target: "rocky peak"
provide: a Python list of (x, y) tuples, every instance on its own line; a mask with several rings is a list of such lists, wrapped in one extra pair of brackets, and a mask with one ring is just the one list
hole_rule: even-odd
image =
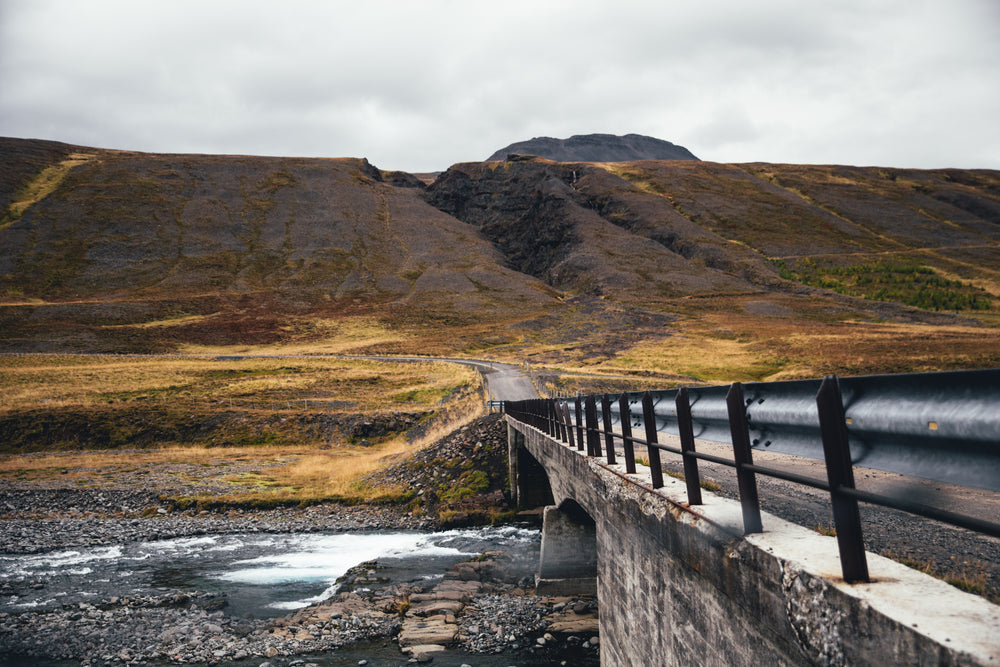
[(533, 155), (560, 162), (617, 162), (641, 160), (699, 160), (688, 149), (660, 139), (636, 134), (629, 134), (622, 136), (607, 134), (574, 135), (567, 139), (559, 139), (548, 137), (537, 137), (527, 141), (517, 142), (499, 150), (489, 157), (488, 161), (505, 160), (511, 155)]

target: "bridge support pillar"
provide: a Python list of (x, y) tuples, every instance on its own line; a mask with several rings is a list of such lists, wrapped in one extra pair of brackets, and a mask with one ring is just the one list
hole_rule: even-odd
[(538, 508), (550, 505), (554, 502), (549, 480), (544, 468), (539, 464), (525, 447), (525, 436), (519, 431), (508, 425), (509, 471), (509, 477), (512, 505), (522, 510)]
[(597, 549), (596, 524), (579, 505), (569, 500), (562, 508), (552, 505), (544, 508), (539, 572), (536, 578), (536, 590), (539, 595), (575, 595), (586, 594), (597, 595)]

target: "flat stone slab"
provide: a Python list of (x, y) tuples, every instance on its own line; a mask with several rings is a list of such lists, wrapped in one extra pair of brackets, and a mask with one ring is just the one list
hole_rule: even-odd
[(599, 631), (599, 620), (597, 615), (592, 613), (578, 614), (569, 610), (545, 617), (550, 622), (546, 630), (551, 633), (572, 634), (578, 635), (585, 634), (597, 634)]
[(422, 619), (408, 619), (404, 621), (402, 629), (398, 637), (398, 642), (401, 647), (428, 644), (446, 645), (453, 642), (458, 632), (458, 624), (448, 623), (439, 616)]
[(457, 600), (441, 599), (419, 602), (411, 607), (408, 611), (408, 615), (417, 616), (431, 616), (441, 614), (447, 614), (458, 615), (460, 611), (464, 608), (464, 604)]
[(438, 644), (424, 644), (422, 645), (406, 646), (401, 649), (402, 652), (415, 655), (420, 654), (429, 654), (447, 651), (446, 647)]
[(433, 594), (439, 599), (449, 599), (466, 601), (480, 591), (482, 584), (478, 581), (466, 581), (450, 579), (442, 581), (433, 591)]

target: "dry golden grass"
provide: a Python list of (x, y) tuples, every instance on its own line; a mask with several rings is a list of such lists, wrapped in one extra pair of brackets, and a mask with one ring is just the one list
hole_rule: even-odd
[(733, 308), (708, 310), (679, 322), (675, 334), (652, 341), (642, 341), (589, 368), (611, 373), (643, 371), (675, 376), (709, 384), (737, 381), (770, 381), (820, 377), (829, 373), (849, 375), (927, 371), (1000, 366), (1000, 329), (957, 325), (950, 326), (889, 322), (845, 321), (818, 322), (792, 318), (768, 318), (745, 315)]
[(0, 223), (0, 229), (18, 220), (27, 209), (53, 192), (73, 168), (97, 158), (95, 154), (81, 153), (74, 153), (69, 155), (67, 159), (45, 169), (40, 173), (20, 192), (16, 196), (15, 200), (9, 205), (8, 209)]
[[(243, 354), (270, 354), (347, 355), (382, 345), (388, 345), (412, 343), (414, 348), (420, 348), (412, 333), (399, 329), (392, 329), (382, 324), (378, 318), (370, 316), (346, 316), (335, 319), (321, 317), (309, 318), (295, 318), (288, 323), (289, 330), (295, 332), (294, 341), (280, 345), (258, 346), (233, 346), (225, 347), (188, 344), (181, 346), (179, 352), (186, 354), (238, 355)], [(179, 326), (187, 323), (181, 320), (170, 320), (162, 322), (165, 327), (175, 323)]]
[(43, 400), (46, 407), (85, 406), (106, 400), (112, 385), (119, 401), (129, 402), (128, 395), (191, 394), (192, 400), (209, 396), (251, 396), (259, 402), (262, 396), (315, 396), (321, 386), (326, 400), (351, 405), (351, 412), (400, 409), (433, 409), (434, 417), (417, 438), (397, 437), (365, 447), (346, 443), (304, 442), (299, 445), (238, 447), (175, 446), (123, 451), (112, 450), (41, 453), (0, 457), (0, 477), (23, 482), (40, 481), (87, 487), (115, 486), (136, 479), (147, 488), (175, 489), (194, 482), (194, 490), (204, 481), (212, 490), (197, 492), (216, 501), (249, 502), (308, 502), (329, 499), (372, 501), (397, 497), (405, 490), (391, 487), (369, 487), (358, 481), (364, 476), (407, 455), (484, 413), (479, 374), (466, 366), (434, 362), (402, 363), (328, 359), (250, 359), (222, 361), (206, 358), (32, 357), (4, 358), (0, 370), (0, 383), (11, 388), (2, 408), (8, 412), (35, 407)]
[(28, 355), (16, 357), (0, 357), (0, 386), (5, 387), (0, 402), (0, 413), (42, 407), (53, 409), (70, 406), (91, 406), (99, 404), (184, 401), (215, 401), (231, 405), (241, 405), (311, 401), (318, 407), (332, 402), (352, 404), (352, 411), (361, 412), (406, 404), (409, 409), (431, 408), (455, 388), (473, 382), (477, 373), (470, 368), (437, 362), (404, 363), (354, 359), (265, 357), (193, 357), (175, 356), (151, 357)]

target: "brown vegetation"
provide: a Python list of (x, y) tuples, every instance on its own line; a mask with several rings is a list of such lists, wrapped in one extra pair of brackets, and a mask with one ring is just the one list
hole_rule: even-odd
[(436, 179), (381, 171), (363, 159), (310, 159), (148, 154), (90, 149), (46, 142), (2, 138), (0, 149), (0, 353), (198, 353), (207, 359), (166, 361), (87, 358), (3, 357), (0, 438), (5, 450), (211, 445), (222, 447), (357, 445), (368, 422), (380, 433), (406, 431), (374, 417), (398, 411), (421, 423), (448, 391), (469, 383), (450, 371), (316, 360), (248, 360), (249, 354), (388, 354), (466, 356), (530, 363), (554, 391), (621, 389), (681, 384), (997, 366), (1000, 361), (1000, 173), (983, 170), (917, 170), (761, 164), (727, 165), (696, 161), (565, 164), (539, 159), (455, 165)]

